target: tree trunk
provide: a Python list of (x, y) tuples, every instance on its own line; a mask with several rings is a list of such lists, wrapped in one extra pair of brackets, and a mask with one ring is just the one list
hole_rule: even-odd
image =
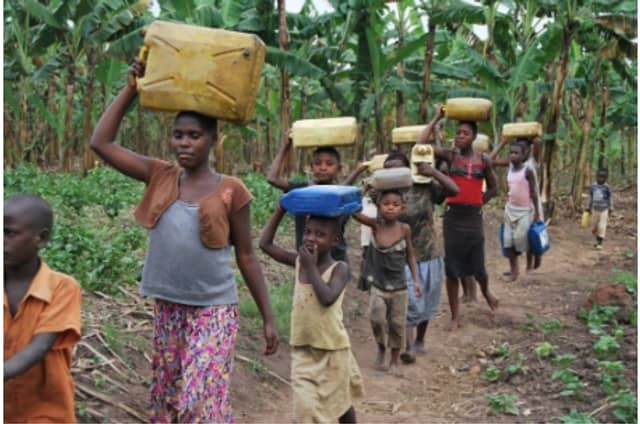
[[(57, 129), (50, 124), (47, 124), (44, 139), (46, 146), (46, 163), (50, 166), (59, 160), (58, 152), (59, 154), (58, 136)], [(56, 82), (52, 80), (48, 82), (47, 95), (47, 109), (50, 116), (56, 116), (57, 112), (56, 98), (57, 88)]]
[(27, 81), (26, 77), (21, 77), (19, 84), (20, 84), (19, 91), (20, 100), (19, 129), (17, 142), (15, 146), (14, 157), (15, 163), (20, 163), (24, 158), (24, 150), (29, 140), (28, 127), (27, 123), (28, 121), (27, 92)]
[(93, 130), (92, 115), (92, 105), (95, 100), (94, 97), (94, 79), (96, 64), (96, 59), (94, 51), (87, 51), (87, 63), (86, 86), (84, 96), (84, 111), (83, 134), (83, 138), (80, 144), (80, 150), (82, 153), (82, 171), (84, 173), (93, 168), (96, 157), (92, 150), (87, 145), (90, 139)]
[[(273, 156), (273, 151), (271, 125), (271, 120), (270, 115), (271, 114), (267, 113), (265, 125), (265, 148), (266, 156), (270, 161)], [(269, 111), (270, 93), (269, 79), (266, 76), (264, 79), (264, 104), (267, 105), (267, 111)]]
[(565, 27), (563, 34), (563, 41), (561, 58), (558, 66), (557, 71), (553, 94), (551, 100), (551, 111), (545, 128), (547, 133), (552, 135), (551, 139), (546, 140), (544, 144), (541, 179), (541, 198), (544, 210), (544, 215), (550, 219), (553, 217), (554, 204), (552, 198), (552, 185), (555, 176), (558, 122), (560, 117), (560, 106), (562, 99), (564, 82), (567, 75), (567, 69), (569, 57), (569, 51), (572, 35), (571, 31)]
[(586, 106), (585, 116), (582, 125), (582, 132), (580, 140), (578, 155), (578, 160), (576, 164), (574, 181), (573, 202), (575, 208), (582, 208), (582, 200), (584, 176), (587, 154), (589, 147), (589, 135), (592, 124), (596, 100), (595, 93), (592, 93), (589, 101)]
[[(282, 68), (280, 71), (281, 82), (280, 87), (280, 127), (281, 131), (280, 136), (281, 139), (286, 136), (291, 124), (290, 95), (289, 75), (286, 69)], [(279, 48), (286, 51), (289, 49), (289, 37), (286, 18), (287, 17), (285, 0), (277, 0), (279, 24)], [(283, 170), (284, 174), (288, 176), (295, 163), (295, 149), (290, 149), (288, 160), (284, 162)]]
[(620, 168), (620, 173), (622, 177), (626, 177), (625, 156), (626, 158), (625, 151), (625, 144), (623, 141), (624, 134), (624, 130), (620, 130), (620, 158), (619, 162)]
[(637, 127), (631, 127), (628, 129), (627, 144), (628, 170), (632, 173), (632, 170), (636, 168), (636, 164), (634, 160), (636, 154), (634, 150), (634, 146), (636, 142), (636, 136)]
[[(396, 90), (396, 127), (404, 126), (404, 93), (400, 90)], [(398, 33), (398, 38), (397, 49), (399, 49), (404, 45), (404, 41), (403, 26), (401, 22), (397, 27)], [(404, 64), (401, 60), (397, 65), (396, 71), (398, 76), (401, 80), (404, 79)]]
[[(602, 90), (602, 102), (600, 123), (600, 127), (604, 127), (606, 124), (606, 117), (608, 102), (608, 85), (606, 67), (603, 72)], [(599, 141), (599, 149), (598, 164), (598, 168), (601, 168), (605, 166), (605, 136), (606, 135), (602, 134)]]
[[(4, 105), (4, 141), (3, 145), (4, 159), (4, 165), (9, 168), (13, 167), (14, 163), (11, 147), (15, 144), (16, 140), (16, 135), (13, 129), (14, 120), (12, 119), (10, 107), (5, 102)], [(6, 90), (9, 87), (5, 87)]]
[(419, 113), (421, 122), (427, 123), (428, 113), (428, 104), (430, 93), (430, 85), (432, 64), (436, 31), (436, 25), (430, 21), (428, 25), (428, 34), (426, 42), (426, 46), (424, 60), (423, 92), (421, 100)]
[(73, 114), (73, 100), (75, 88), (75, 65), (71, 64), (68, 69), (67, 78), (65, 85), (66, 89), (65, 114), (64, 117), (64, 139), (61, 144), (62, 144), (63, 152), (62, 156), (63, 160), (63, 168), (66, 173), (72, 170), (74, 155), (73, 149), (74, 145), (73, 124), (72, 120)]
[(374, 103), (375, 129), (376, 133), (375, 132), (376, 153), (380, 154), (387, 151), (385, 144), (384, 130), (383, 117), (381, 105), (381, 101), (380, 96), (376, 96)]

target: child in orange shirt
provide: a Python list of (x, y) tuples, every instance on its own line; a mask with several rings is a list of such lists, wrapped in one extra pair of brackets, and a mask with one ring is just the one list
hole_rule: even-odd
[(4, 206), (4, 422), (76, 422), (74, 407), (74, 389), (71, 367), (72, 348), (80, 340), (80, 319), (81, 289), (73, 277), (51, 270), (37, 253), (47, 244), (53, 224), (53, 212), (44, 199), (33, 195), (17, 195), (6, 200)]

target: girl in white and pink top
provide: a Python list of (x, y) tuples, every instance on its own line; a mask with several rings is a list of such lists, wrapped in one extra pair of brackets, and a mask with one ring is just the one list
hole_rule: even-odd
[(509, 157), (510, 165), (507, 177), (508, 189), (508, 201), (505, 207), (503, 241), (509, 260), (510, 266), (511, 280), (516, 281), (519, 275), (518, 262), (518, 255), (528, 251), (528, 231), (532, 222), (540, 219), (540, 211), (536, 186), (536, 177), (534, 172), (530, 167), (525, 166), (526, 152), (526, 141), (517, 140), (511, 143)]

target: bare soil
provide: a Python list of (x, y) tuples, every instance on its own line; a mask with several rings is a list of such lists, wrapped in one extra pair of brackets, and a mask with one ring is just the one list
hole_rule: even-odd
[[(508, 269), (507, 259), (501, 256), (497, 233), (502, 214), (497, 206), (485, 211), (486, 254), (492, 292), (501, 300), (499, 310), (492, 314), (480, 295), (477, 303), (463, 304), (461, 308), (462, 327), (453, 333), (445, 330), (450, 315), (444, 287), (439, 314), (428, 326), (426, 353), (418, 356), (416, 364), (402, 366), (403, 377), (382, 374), (371, 369), (376, 349), (367, 317), (367, 294), (350, 286), (344, 304), (344, 319), (350, 335), (353, 349), (365, 378), (366, 396), (355, 403), (358, 421), (376, 423), (477, 422), (548, 422), (574, 409), (591, 414), (600, 422), (615, 422), (614, 405), (599, 387), (599, 374), (591, 347), (597, 339), (576, 316), (598, 282), (606, 282), (618, 271), (637, 273), (637, 236), (636, 187), (615, 194), (616, 213), (610, 220), (607, 239), (603, 250), (594, 250), (591, 232), (579, 226), (579, 216), (560, 216), (550, 226), (551, 250), (544, 255), (541, 268), (511, 283), (501, 274)], [(146, 420), (151, 325), (150, 303), (138, 297), (136, 288), (126, 288), (121, 297), (114, 298), (92, 293), (85, 293), (84, 316), (84, 335), (74, 358), (78, 417), (81, 422), (129, 422)], [(278, 423), (291, 421), (291, 390), (288, 384), (290, 365), (288, 347), (283, 339), (277, 355), (262, 357), (263, 340), (258, 333), (240, 330), (233, 380), (233, 404), (236, 421), (240, 423)], [(538, 359), (534, 349), (544, 341), (557, 345), (556, 354), (572, 353), (577, 357), (571, 367), (585, 384), (580, 396), (561, 396), (562, 383), (550, 377), (554, 367), (548, 360)], [(637, 328), (626, 326), (617, 360), (624, 361), (627, 380), (637, 393)], [(504, 393), (517, 396), (518, 415), (491, 415), (485, 395)], [(519, 372), (490, 384), (481, 378), (481, 372), (491, 365), (505, 371), (517, 353), (524, 355)], [(354, 270), (359, 269), (359, 226), (351, 222), (347, 228), (351, 262)], [(267, 280), (272, 283), (281, 281), (289, 270), (261, 256)], [(561, 323), (557, 334), (542, 334), (541, 324), (554, 319)], [(502, 358), (497, 347), (506, 343), (513, 353), (507, 358)]]

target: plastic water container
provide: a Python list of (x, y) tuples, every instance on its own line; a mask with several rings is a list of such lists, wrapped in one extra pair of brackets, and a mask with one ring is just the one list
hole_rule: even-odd
[(378, 191), (401, 189), (410, 188), (413, 183), (412, 174), (409, 168), (389, 168), (387, 169), (381, 169), (373, 173), (370, 183), (373, 188)]
[(257, 35), (156, 20), (146, 29), (143, 46), (140, 52), (141, 58), (146, 61), (145, 76), (137, 81), (140, 103), (144, 108), (163, 111), (176, 111), (189, 110), (239, 124), (246, 124), (253, 116), (258, 88), (266, 51), (265, 45)]
[(521, 122), (504, 124), (502, 130), (502, 135), (506, 137), (522, 137), (526, 138), (540, 136), (542, 135), (542, 124), (538, 122), (532, 121), (534, 122)]
[(416, 164), (422, 162), (426, 162), (433, 166), (434, 166), (434, 155), (433, 146), (426, 144), (417, 144), (412, 148), (410, 161), (411, 163), (411, 171), (413, 182), (419, 184), (424, 184), (432, 182), (432, 177), (424, 176), (418, 173), (418, 168)]
[(370, 172), (374, 172), (375, 171), (383, 168), (384, 167), (384, 163), (388, 155), (386, 154), (378, 154), (380, 155), (375, 155), (368, 161), (363, 164), (367, 166), (367, 167)]
[(489, 120), (491, 116), (492, 104), (490, 100), (482, 98), (458, 97), (460, 98), (449, 98), (444, 106), (445, 117), (452, 120), (471, 121), (485, 121)]
[(536, 255), (541, 255), (547, 251), (550, 247), (550, 241), (546, 225), (541, 221), (535, 221), (531, 226), (528, 232), (529, 243), (531, 252)]
[(314, 185), (292, 190), (280, 197), (280, 205), (291, 214), (296, 215), (313, 215), (333, 217), (357, 212), (362, 209), (362, 196), (359, 188), (352, 186), (330, 185)]
[(291, 131), (291, 135), (294, 147), (311, 147), (330, 146), (351, 145), (355, 143), (357, 132), (357, 122), (355, 117), (340, 117), (336, 118), (308, 119), (295, 121), (292, 126)]
[(502, 254), (504, 257), (508, 257), (508, 252), (504, 245), (504, 223), (502, 223), (499, 228), (499, 237)]
[(586, 210), (584, 211), (583, 212), (581, 218), (581, 226), (584, 228), (589, 227), (590, 223), (590, 211)]
[[(411, 143), (416, 143), (420, 134), (424, 129), (428, 125), (414, 125), (412, 126), (403, 126), (394, 128), (391, 133), (392, 143), (396, 144)], [(435, 141), (434, 133), (435, 129), (431, 133), (428, 141)]]
[(478, 133), (476, 137), (472, 143), (472, 148), (475, 152), (480, 153), (484, 153), (488, 151), (490, 141), (488, 136), (484, 134), (480, 133)]

